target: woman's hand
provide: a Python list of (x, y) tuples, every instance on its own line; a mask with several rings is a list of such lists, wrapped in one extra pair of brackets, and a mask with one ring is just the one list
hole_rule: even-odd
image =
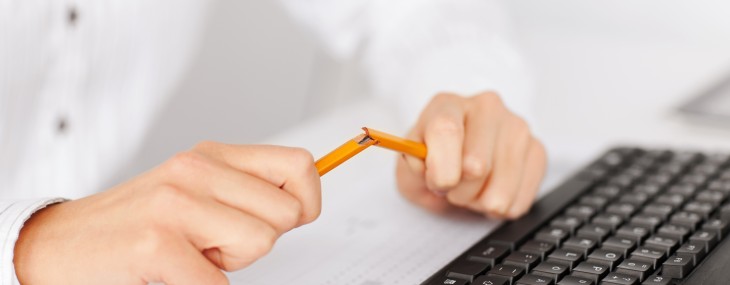
[(16, 244), (14, 261), (17, 275), (22, 284), (146, 284), (150, 282), (162, 282), (168, 284), (229, 284), (221, 270), (231, 271), (244, 268), (267, 253), (282, 234), (296, 227), (311, 222), (319, 216), (321, 203), (320, 182), (311, 154), (304, 150), (270, 146), (238, 146), (215, 143), (203, 143), (191, 150), (177, 155), (157, 168), (105, 192), (74, 201), (54, 205), (37, 213), (26, 223)]
[(418, 121), (407, 137), (413, 140), (425, 142), (429, 152), (425, 161), (406, 156), (399, 158), (397, 165), (398, 186), (402, 194), (410, 200), (431, 210), (439, 212), (454, 206), (462, 207), (494, 217), (518, 218), (529, 210), (545, 172), (546, 158), (544, 147), (531, 133), (525, 121), (507, 109), (495, 93), (487, 92), (471, 97), (466, 97), (450, 94), (438, 94), (429, 104), (421, 114)]

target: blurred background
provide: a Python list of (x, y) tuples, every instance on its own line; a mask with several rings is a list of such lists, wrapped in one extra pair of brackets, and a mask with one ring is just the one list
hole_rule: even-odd
[[(503, 3), (511, 19), (516, 41), (532, 72), (536, 91), (532, 126), (548, 147), (553, 168), (570, 169), (610, 145), (621, 143), (655, 146), (674, 146), (715, 150), (730, 149), (730, 125), (708, 124), (678, 113), (676, 109), (730, 74), (730, 1), (650, 1), (510, 0)], [(339, 62), (329, 57), (306, 32), (291, 19), (277, 1), (217, 1), (209, 15), (206, 30), (195, 60), (170, 103), (159, 117), (137, 157), (111, 184), (132, 176), (203, 140), (214, 140), (235, 143), (253, 143), (267, 141), (296, 123), (314, 118), (340, 105), (355, 102), (362, 95), (362, 80), (347, 62)]]

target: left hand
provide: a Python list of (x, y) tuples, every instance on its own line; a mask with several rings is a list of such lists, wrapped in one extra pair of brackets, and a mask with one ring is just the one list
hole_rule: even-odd
[(408, 156), (399, 157), (397, 165), (397, 179), (400, 192), (411, 201), (433, 211), (441, 212), (457, 206), (498, 218), (518, 218), (528, 211), (535, 197), (546, 168), (546, 155), (543, 145), (534, 137), (525, 121), (507, 109), (496, 93), (487, 92), (471, 97), (466, 97), (450, 94), (440, 94), (434, 97), (421, 114), (416, 124), (408, 135), (409, 139), (426, 142), (428, 154), (424, 161)]

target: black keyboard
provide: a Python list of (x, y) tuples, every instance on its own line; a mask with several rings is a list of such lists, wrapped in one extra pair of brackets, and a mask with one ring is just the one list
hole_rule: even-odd
[(730, 218), (730, 156), (723, 154), (708, 154), (632, 148), (615, 148), (588, 165), (534, 205), (529, 213), (520, 219), (505, 223), (421, 284), (426, 285), (518, 285), (661, 284), (730, 284), (730, 279), (717, 280), (707, 279), (718, 275), (730, 277), (730, 244), (721, 243), (728, 234)]

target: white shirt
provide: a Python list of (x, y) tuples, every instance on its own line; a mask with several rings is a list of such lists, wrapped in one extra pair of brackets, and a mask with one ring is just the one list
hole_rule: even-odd
[[(48, 197), (78, 198), (102, 191), (100, 184), (115, 172), (138, 147), (150, 122), (164, 103), (189, 63), (201, 30), (209, 3), (205, 0), (55, 0), (0, 0), (0, 285), (17, 284), (12, 260), (14, 245), (24, 221), (35, 211), (61, 199)], [(523, 63), (505, 37), (508, 33), (500, 8), (494, 1), (476, 0), (360, 0), (346, 1), (324, 0), (281, 0), (287, 10), (319, 39), (323, 47), (341, 60), (356, 62), (366, 74), (373, 95), (385, 98), (400, 107), (406, 120), (412, 121), (433, 94), (444, 90), (468, 93), (490, 89), (503, 93), (509, 106), (525, 114), (530, 91)]]

